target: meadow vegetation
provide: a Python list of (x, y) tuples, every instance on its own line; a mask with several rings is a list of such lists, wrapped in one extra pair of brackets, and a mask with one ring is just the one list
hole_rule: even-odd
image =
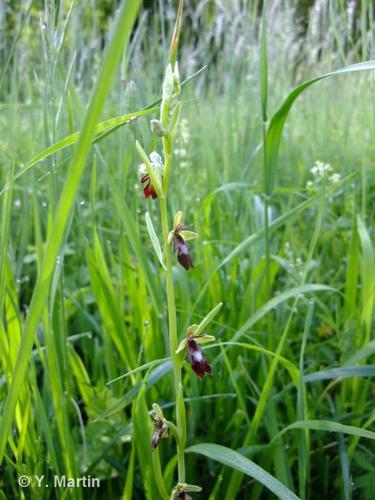
[[(374, 8), (370, 0), (297, 2), (236, 0), (185, 1), (175, 66), (169, 66), (178, 2), (126, 0), (113, 7), (114, 2), (29, 1), (18, 7), (0, 0), (0, 165), (0, 415), (0, 498), (109, 498), (140, 499), (189, 498), (313, 498), (374, 499), (375, 486), (375, 340), (374, 333), (375, 267), (374, 230), (375, 197)], [(154, 198), (140, 181), (139, 166), (155, 151), (164, 163), (172, 146), (173, 152), (166, 189), (166, 162), (159, 179), (168, 196)], [(185, 361), (186, 340), (177, 356), (173, 351), (203, 319), (199, 333), (216, 337), (202, 346), (212, 374), (203, 374)], [(54, 476), (100, 478), (100, 488), (39, 488), (35, 474), (50, 482)], [(188, 244), (192, 266), (168, 244), (168, 231), (175, 230), (171, 238), (177, 252), (185, 252), (178, 237), (187, 229), (200, 235)], [(173, 327), (172, 283), (175, 297), (177, 339), (170, 338)], [(22, 489), (17, 479), (24, 475), (32, 477), (30, 486)], [(174, 68), (171, 95), (166, 90), (166, 75)], [(175, 216), (181, 210), (186, 228), (179, 228)], [(174, 135), (171, 145), (164, 129)]]

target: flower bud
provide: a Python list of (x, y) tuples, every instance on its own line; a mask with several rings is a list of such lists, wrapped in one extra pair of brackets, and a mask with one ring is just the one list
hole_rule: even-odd
[(160, 439), (168, 437), (168, 426), (160, 406), (154, 403), (153, 406), (153, 410), (151, 413), (153, 420), (154, 428), (154, 432), (152, 436), (152, 440), (151, 444), (153, 451), (159, 445)]
[(162, 91), (162, 97), (163, 101), (168, 101), (172, 98), (174, 91), (174, 77), (172, 69), (172, 65), (168, 64), (166, 71), (165, 77), (163, 82)]
[(156, 136), (160, 138), (161, 138), (165, 136), (167, 132), (160, 121), (156, 119), (154, 119), (150, 121), (150, 125), (152, 133)]

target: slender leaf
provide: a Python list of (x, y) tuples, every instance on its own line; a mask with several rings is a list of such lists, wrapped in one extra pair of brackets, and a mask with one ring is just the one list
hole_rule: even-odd
[(299, 286), (285, 291), (270, 300), (254, 313), (235, 334), (233, 337), (233, 340), (237, 340), (245, 333), (256, 323), (270, 311), (275, 308), (282, 303), (292, 298), (296, 298), (301, 295), (308, 293), (312, 293), (320, 291), (326, 291), (337, 292), (334, 288), (325, 285), (315, 284), (307, 284), (305, 285)]
[(367, 358), (374, 354), (375, 354), (375, 340), (373, 340), (366, 344), (360, 349), (347, 361), (346, 365), (352, 365)]
[(305, 374), (303, 378), (304, 382), (313, 382), (323, 380), (327, 380), (337, 378), (362, 377), (375, 377), (375, 365), (363, 365), (361, 366), (345, 366), (317, 372), (306, 375)]
[[(143, 387), (144, 383), (142, 381), (137, 384), (121, 398), (114, 404), (109, 407), (109, 408), (99, 415), (98, 415), (96, 420), (100, 420), (116, 413), (126, 407), (133, 402), (142, 387)], [(159, 381), (165, 374), (170, 372), (172, 368), (172, 364), (171, 361), (167, 361), (151, 371), (147, 378), (146, 389), (147, 390)]]
[(281, 431), (274, 437), (272, 441), (276, 441), (279, 437), (290, 430), (297, 429), (306, 429), (331, 432), (336, 432), (369, 439), (375, 439), (375, 432), (370, 431), (356, 427), (347, 425), (344, 425), (337, 422), (326, 420), (307, 420), (303, 421), (295, 422), (288, 426)]
[(161, 265), (165, 270), (166, 268), (163, 259), (163, 255), (158, 237), (157, 237), (149, 212), (146, 212), (145, 216), (147, 229), (155, 252)]
[(236, 451), (220, 445), (209, 443), (202, 443), (200, 444), (189, 447), (186, 451), (187, 452), (197, 453), (217, 461), (253, 478), (261, 483), (279, 498), (286, 500), (298, 500), (298, 496), (270, 474), (259, 466)]

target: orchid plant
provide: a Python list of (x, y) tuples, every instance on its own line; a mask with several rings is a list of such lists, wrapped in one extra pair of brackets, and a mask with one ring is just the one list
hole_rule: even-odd
[[(139, 174), (145, 199), (150, 198), (160, 204), (160, 216), (162, 228), (163, 252), (160, 260), (166, 275), (166, 290), (168, 310), (169, 342), (170, 354), (173, 366), (173, 382), (176, 401), (176, 423), (166, 420), (160, 407), (154, 402), (152, 413), (154, 431), (150, 447), (153, 453), (163, 438), (167, 438), (170, 430), (176, 440), (177, 448), (178, 482), (171, 494), (171, 499), (189, 499), (188, 493), (201, 491), (200, 487), (186, 483), (185, 470), (186, 419), (182, 378), (182, 367), (184, 359), (190, 364), (195, 375), (201, 379), (207, 374), (212, 375), (212, 367), (206, 359), (201, 344), (215, 340), (213, 336), (205, 334), (203, 330), (223, 305), (219, 303), (200, 323), (192, 325), (187, 329), (185, 338), (178, 344), (178, 332), (176, 312), (173, 269), (175, 255), (179, 264), (187, 271), (194, 267), (187, 242), (198, 238), (198, 234), (190, 230), (190, 226), (183, 223), (183, 212), (179, 211), (175, 214), (172, 228), (170, 229), (167, 204), (175, 138), (181, 112), (181, 103), (179, 99), (181, 88), (178, 65), (176, 55), (180, 32), (183, 0), (180, 0), (177, 17), (171, 44), (169, 61), (162, 86), (162, 95), (159, 120), (151, 120), (150, 126), (154, 135), (160, 139), (162, 148), (162, 155), (154, 151), (148, 155), (139, 142), (135, 143), (142, 162), (139, 168)], [(148, 226), (155, 251), (161, 247), (152, 223), (149, 217)], [(155, 453), (153, 462), (155, 470), (160, 470), (159, 455)], [(158, 485), (161, 495), (165, 498), (165, 487)]]

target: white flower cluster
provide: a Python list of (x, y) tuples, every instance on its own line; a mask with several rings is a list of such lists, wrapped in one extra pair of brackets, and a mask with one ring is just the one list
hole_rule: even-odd
[(312, 191), (316, 190), (319, 184), (323, 179), (327, 179), (331, 184), (338, 184), (341, 180), (341, 175), (333, 170), (332, 166), (330, 164), (326, 164), (318, 160), (310, 170), (314, 178), (314, 181), (308, 181), (306, 186), (307, 190)]
[(324, 163), (318, 160), (319, 161), (316, 161), (314, 166), (310, 170), (314, 177), (316, 178), (320, 178), (329, 175), (333, 170), (332, 166), (328, 164), (324, 164)]

